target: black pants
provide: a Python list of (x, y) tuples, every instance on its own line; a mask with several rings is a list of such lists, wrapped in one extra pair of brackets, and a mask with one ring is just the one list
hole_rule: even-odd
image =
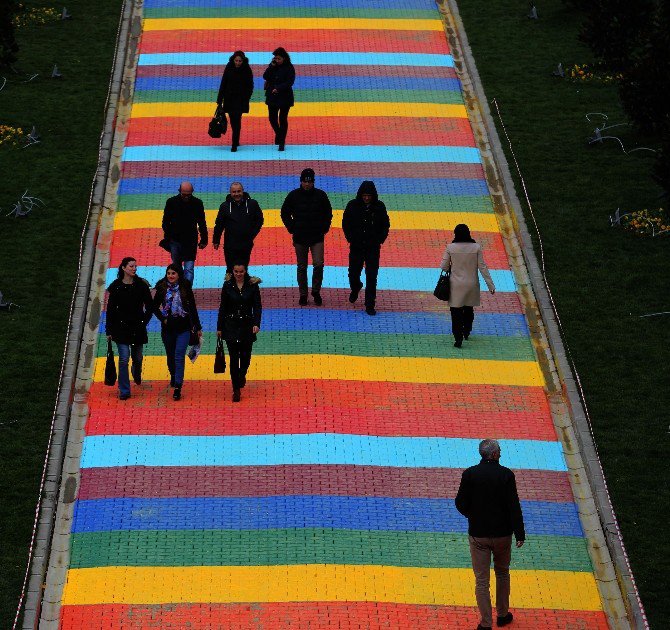
[(464, 307), (450, 308), (452, 323), (452, 332), (456, 341), (462, 341), (464, 336), (471, 334), (474, 317), (474, 309), (470, 306), (462, 306)]
[(241, 388), (243, 380), (247, 373), (250, 363), (252, 351), (252, 340), (247, 341), (226, 341), (229, 354), (229, 366), (231, 379), (233, 388), (237, 389)]
[(285, 144), (288, 128), (288, 116), (290, 107), (285, 107), (279, 108), (274, 106), (268, 105), (268, 112), (270, 124), (275, 133), (275, 143), (281, 145)]
[(240, 143), (240, 137), (242, 116), (242, 112), (229, 112), (228, 115), (230, 123), (232, 134), (232, 138), (231, 145), (237, 147)]
[(365, 307), (375, 307), (377, 282), (380, 258), (380, 245), (372, 246), (365, 246), (361, 247), (351, 245), (349, 255), (349, 265), (348, 272), (350, 288), (357, 291), (362, 285), (360, 277), (363, 267), (365, 266), (366, 283), (365, 284)]
[(248, 267), (250, 260), (251, 253), (253, 248), (253, 242), (250, 246), (244, 247), (234, 246), (229, 246), (224, 243), (224, 257), (226, 264), (226, 273), (232, 273), (233, 267), (236, 264), (243, 264)]

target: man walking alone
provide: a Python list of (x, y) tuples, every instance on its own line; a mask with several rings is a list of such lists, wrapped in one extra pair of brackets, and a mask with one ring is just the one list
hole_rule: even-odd
[(492, 608), (489, 588), (491, 556), (493, 556), (496, 585), (497, 626), (506, 626), (512, 622), (513, 616), (509, 610), (511, 546), (513, 533), (516, 539), (516, 548), (521, 547), (526, 539), (522, 513), (513, 472), (499, 463), (501, 452), (499, 442), (487, 438), (479, 443), (479, 452), (482, 458), (481, 463), (464, 470), (455, 502), (456, 509), (468, 519), (468, 530), (472, 564), (476, 582), (475, 593), (481, 617), (477, 630), (487, 630), (492, 628)]
[(259, 205), (244, 189), (240, 182), (233, 182), (230, 187), (230, 193), (219, 207), (212, 239), (214, 249), (219, 249), (222, 232), (224, 236), (223, 248), (226, 265), (226, 279), (230, 279), (234, 263), (240, 263), (248, 267), (255, 239), (261, 229), (264, 222), (263, 214)]
[[(172, 263), (181, 266), (184, 272), (184, 277), (193, 285), (194, 267), (197, 250), (206, 247), (208, 240), (208, 234), (203, 201), (193, 195), (194, 188), (190, 182), (185, 181), (180, 184), (179, 194), (168, 199), (165, 206), (162, 223), (162, 227), (171, 255)], [(198, 243), (198, 232), (201, 237)]]
[(365, 302), (366, 314), (373, 316), (377, 314), (375, 309), (377, 280), (380, 260), (380, 250), (389, 233), (390, 223), (386, 207), (378, 198), (376, 187), (372, 181), (363, 181), (359, 188), (356, 198), (348, 202), (343, 215), (342, 226), (345, 237), (350, 246), (348, 274), (351, 292), (348, 300), (354, 304), (363, 285), (360, 279), (361, 272), (365, 264), (366, 283), (365, 288)]
[(314, 186), (315, 172), (308, 167), (302, 171), (300, 179), (300, 188), (291, 191), (287, 196), (281, 208), (281, 218), (288, 232), (292, 235), (297, 261), (297, 279), (299, 290), (299, 304), (303, 306), (308, 304), (308, 282), (307, 277), (308, 255), (311, 250), (313, 267), (312, 282), (312, 294), (315, 305), (320, 306), (324, 303), (320, 294), (323, 279), (324, 261), (324, 237), (330, 228), (332, 220), (332, 206), (326, 193)]

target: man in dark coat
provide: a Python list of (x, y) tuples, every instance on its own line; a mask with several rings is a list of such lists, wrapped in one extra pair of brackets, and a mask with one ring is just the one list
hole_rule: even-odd
[(311, 250), (313, 267), (312, 282), (312, 295), (317, 306), (321, 306), (323, 302), (320, 293), (323, 279), (324, 259), (324, 237), (330, 228), (332, 220), (332, 206), (326, 193), (314, 186), (315, 172), (308, 167), (302, 171), (300, 179), (300, 188), (291, 191), (287, 196), (281, 208), (281, 218), (288, 232), (292, 235), (297, 261), (297, 279), (299, 290), (299, 304), (305, 306), (308, 302), (308, 283), (307, 276), (308, 254)]
[(214, 249), (219, 249), (221, 234), (225, 234), (223, 246), (226, 265), (226, 281), (232, 272), (233, 263), (242, 263), (248, 267), (255, 239), (260, 231), (264, 221), (263, 213), (258, 203), (245, 192), (240, 182), (233, 182), (230, 187), (230, 193), (219, 207), (213, 234), (213, 243)]
[(356, 198), (348, 202), (343, 215), (342, 226), (345, 237), (350, 245), (348, 274), (351, 292), (348, 300), (354, 304), (363, 285), (360, 279), (361, 273), (364, 265), (366, 274), (365, 295), (365, 306), (367, 315), (376, 315), (376, 292), (381, 246), (389, 235), (390, 222), (385, 205), (378, 198), (376, 187), (372, 181), (363, 181), (360, 186)]
[[(208, 233), (203, 203), (201, 199), (193, 196), (193, 185), (187, 181), (180, 183), (179, 194), (168, 199), (165, 206), (162, 223), (162, 227), (171, 255), (173, 264), (181, 265), (184, 271), (184, 276), (192, 285), (194, 277), (194, 267), (197, 250), (206, 247), (208, 240)], [(200, 240), (198, 243), (198, 231), (200, 236)]]
[(217, 97), (217, 103), (229, 117), (232, 134), (231, 152), (236, 152), (240, 142), (240, 136), (242, 115), (249, 112), (249, 103), (254, 90), (253, 75), (248, 59), (243, 52), (238, 50), (230, 58), (224, 70)]
[(492, 609), (489, 589), (491, 554), (493, 556), (496, 585), (497, 626), (505, 626), (512, 622), (513, 616), (509, 610), (511, 545), (513, 532), (517, 549), (524, 544), (525, 536), (523, 517), (517, 491), (514, 472), (500, 464), (500, 445), (496, 440), (486, 439), (480, 442), (479, 451), (482, 458), (481, 463), (464, 470), (455, 502), (456, 509), (468, 519), (468, 530), (472, 563), (476, 581), (475, 594), (481, 617), (477, 630), (487, 630), (492, 628)]

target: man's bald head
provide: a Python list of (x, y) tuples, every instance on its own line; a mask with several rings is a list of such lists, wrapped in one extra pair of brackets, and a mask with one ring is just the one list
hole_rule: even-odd
[(188, 181), (182, 181), (179, 187), (179, 192), (182, 200), (187, 201), (191, 199), (194, 189), (192, 184)]

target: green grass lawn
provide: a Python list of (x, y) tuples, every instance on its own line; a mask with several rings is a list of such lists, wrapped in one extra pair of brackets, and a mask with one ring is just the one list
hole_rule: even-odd
[[(559, 61), (565, 66), (594, 60), (588, 49), (577, 41), (580, 17), (557, 0), (537, 2), (540, 21), (527, 20), (528, 3), (509, 0), (461, 0), (459, 7), (488, 99), (497, 99), (527, 185), (544, 244), (548, 277), (584, 389), (608, 483), (633, 569), (652, 627), (663, 627), (664, 600), (669, 590), (670, 564), (655, 543), (660, 520), (665, 521), (670, 508), (666, 449), (670, 400), (668, 359), (670, 316), (639, 318), (641, 314), (670, 310), (670, 238), (641, 238), (608, 226), (608, 216), (619, 207), (624, 211), (661, 206), (660, 190), (650, 178), (651, 161), (639, 153), (627, 157), (614, 142), (589, 148), (585, 140), (596, 127), (584, 118), (588, 112), (607, 112), (611, 123), (626, 122), (617, 99), (615, 86), (589, 83), (575, 83), (550, 76)], [(628, 147), (654, 145), (654, 139), (637, 138), (628, 128), (614, 129)], [(507, 148), (500, 126), (496, 120), (503, 145)], [(517, 194), (523, 195), (517, 180)]]
[[(16, 32), (21, 49), (17, 66), (22, 74), (0, 69), (0, 86), (3, 76), (9, 80), (0, 94), (0, 124), (30, 129), (35, 124), (42, 137), (41, 143), (24, 149), (0, 147), (0, 292), (22, 307), (10, 313), (0, 310), (0, 460), (4, 471), (0, 478), (0, 539), (0, 628), (11, 627), (25, 568), (35, 506), (57, 386), (70, 303), (75, 280), (80, 236), (87, 211), (91, 183), (97, 162), (98, 142), (103, 123), (103, 112), (122, 1), (67, 0), (67, 7), (73, 19), (22, 28)], [(11, 206), (26, 190), (43, 200), (47, 207), (24, 219), (4, 218)], [(63, 5), (43, 2), (25, 2), (30, 7), (56, 7), (59, 13)], [(64, 77), (59, 80), (49, 79), (54, 63)], [(27, 83), (21, 82), (36, 73), (40, 76)]]

